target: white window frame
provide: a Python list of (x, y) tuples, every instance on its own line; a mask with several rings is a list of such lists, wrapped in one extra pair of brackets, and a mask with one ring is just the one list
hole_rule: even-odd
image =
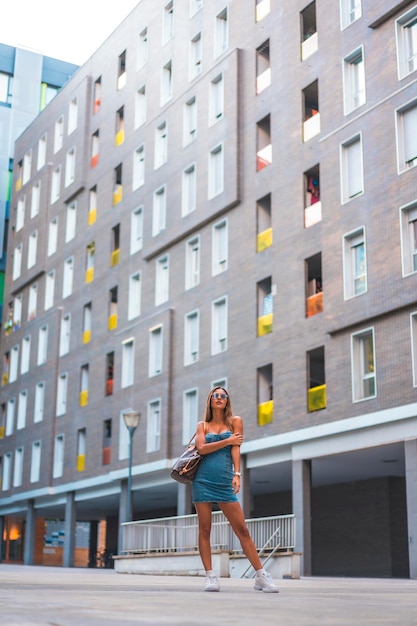
[(160, 450), (161, 438), (161, 398), (150, 400), (147, 406), (146, 451), (148, 453), (155, 452)]
[(182, 176), (181, 215), (184, 217), (195, 211), (197, 206), (197, 174), (196, 163), (192, 163), (184, 170)]
[(23, 247), (22, 243), (19, 243), (14, 250), (13, 256), (13, 260), (12, 281), (16, 280), (20, 277), (22, 265)]
[(45, 298), (44, 307), (45, 311), (49, 309), (53, 306), (54, 301), (55, 281), (55, 270), (52, 270), (46, 274), (45, 281)]
[[(351, 335), (351, 354), (352, 376), (352, 401), (357, 402), (375, 398), (377, 394), (376, 365), (375, 354), (375, 335), (374, 328), (372, 327), (360, 331)], [(372, 348), (373, 372), (366, 369), (365, 356), (365, 342), (370, 335), (372, 342)], [(373, 393), (366, 395), (366, 386), (369, 384), (374, 387)]]
[(133, 162), (132, 185), (132, 192), (144, 185), (145, 181), (145, 145), (141, 144), (133, 153)]
[(223, 143), (220, 143), (212, 149), (209, 154), (208, 173), (208, 199), (213, 199), (224, 191), (224, 147)]
[(156, 260), (155, 277), (155, 306), (158, 306), (168, 301), (169, 297), (169, 254), (164, 254)]
[(62, 317), (60, 329), (59, 348), (59, 356), (61, 357), (69, 353), (70, 351), (71, 324), (71, 315), (72, 314), (68, 313)]
[(30, 235), (28, 239), (28, 246), (27, 265), (27, 269), (30, 269), (36, 265), (37, 252), (38, 230), (34, 230)]
[(119, 437), (118, 456), (119, 460), (124, 460), (128, 459), (129, 455), (129, 433), (124, 420), (124, 411), (132, 409), (124, 409), (120, 411), (119, 418)]
[(37, 383), (35, 389), (34, 412), (34, 423), (42, 422), (44, 413), (45, 389), (45, 383), (42, 381)]
[(31, 450), (31, 454), (30, 477), (30, 483), (34, 483), (39, 481), (40, 477), (41, 455), (41, 445), (42, 447), (41, 441), (36, 441), (32, 443)]
[(128, 305), (128, 321), (132, 320), (140, 316), (141, 312), (141, 297), (142, 291), (141, 276), (141, 272), (137, 271), (129, 277)]
[(10, 355), (9, 378), (9, 382), (11, 383), (16, 381), (18, 376), (19, 353), (20, 352), (18, 343), (11, 348)]
[(32, 150), (28, 150), (25, 154), (23, 159), (22, 170), (22, 183), (23, 185), (27, 183), (30, 179), (31, 178), (32, 160)]
[(225, 7), (215, 16), (214, 33), (214, 58), (218, 57), (228, 50), (229, 42), (228, 8), (229, 7)]
[(170, 60), (162, 67), (161, 74), (161, 92), (160, 101), (161, 107), (173, 98), (173, 84), (172, 61)]
[(48, 335), (48, 325), (46, 324), (39, 328), (38, 341), (37, 364), (38, 366), (47, 363)]
[(12, 435), (14, 431), (15, 411), (15, 398), (9, 398), (7, 402), (6, 409), (6, 414), (5, 435), (6, 437)]
[(32, 187), (31, 207), (31, 211), (30, 215), (32, 219), (39, 214), (40, 207), (41, 187), (41, 180), (38, 180)]
[(416, 388), (417, 386), (417, 311), (410, 313), (410, 333), (411, 341), (412, 363), (412, 373), (413, 387)]
[(155, 130), (154, 143), (154, 169), (157, 169), (167, 162), (168, 156), (168, 129), (167, 122), (163, 121), (157, 126)]
[(412, 202), (399, 208), (400, 216), (401, 249), (402, 253), (402, 273), (403, 277), (408, 276), (417, 272), (417, 199)]
[(395, 114), (397, 145), (397, 153), (398, 173), (400, 174), (409, 170), (417, 166), (417, 99), (415, 99), (396, 110)]
[(53, 149), (55, 155), (62, 147), (63, 143), (64, 129), (63, 130), (64, 122), (62, 115), (61, 117), (56, 120), (54, 130), (54, 140)]
[(19, 487), (22, 485), (23, 471), (23, 464), (24, 450), (23, 446), (18, 446), (15, 451), (14, 465), (13, 478), (13, 487)]
[(347, 115), (354, 111), (366, 103), (365, 65), (364, 56), (364, 47), (360, 46), (344, 58), (343, 67), (344, 102), (344, 114)]
[(38, 141), (37, 167), (38, 172), (46, 163), (47, 145), (47, 135), (46, 133), (42, 135)]
[(153, 197), (152, 220), (152, 236), (156, 236), (161, 233), (165, 229), (166, 225), (166, 198), (167, 194), (165, 185), (163, 185), (154, 191)]
[(132, 211), (131, 218), (131, 227), (130, 250), (130, 254), (134, 254), (142, 249), (143, 243), (143, 206), (139, 206)]
[(57, 383), (57, 387), (56, 416), (58, 417), (66, 414), (67, 402), (68, 378), (68, 373), (63, 373), (59, 375)]
[(13, 307), (13, 321), (19, 326), (22, 320), (22, 319), (23, 297), (21, 293), (14, 298)]
[(182, 426), (182, 444), (187, 445), (196, 430), (197, 423), (199, 418), (198, 405), (198, 388), (186, 389), (183, 393)]
[(173, 38), (174, 34), (174, 4), (172, 0), (163, 8), (163, 17), (162, 40), (163, 45)]
[(68, 297), (72, 294), (73, 286), (74, 264), (74, 257), (71, 256), (66, 259), (64, 263), (63, 280), (63, 287), (62, 296), (64, 299)]
[(198, 362), (199, 358), (199, 335), (200, 317), (199, 310), (195, 309), (184, 316), (184, 367)]
[(197, 138), (197, 100), (196, 96), (192, 96), (184, 105), (183, 114), (183, 146), (189, 145), (193, 141)]
[[(367, 293), (367, 252), (365, 227), (363, 226), (348, 233), (343, 236), (343, 261), (344, 283), (344, 299), (347, 300)], [(362, 273), (361, 271), (356, 252), (361, 244), (363, 248), (364, 262), (364, 267)]]
[(340, 14), (341, 30), (343, 30), (359, 19), (362, 15), (362, 5), (361, 0), (340, 0)]
[(341, 203), (344, 204), (364, 194), (363, 142), (361, 132), (353, 137), (343, 142), (340, 147), (341, 194)]
[(198, 285), (200, 281), (200, 259), (201, 255), (200, 244), (200, 236), (198, 235), (186, 241), (185, 248), (185, 289), (188, 290)]
[(16, 218), (15, 231), (17, 232), (21, 230), (23, 228), (25, 219), (26, 199), (26, 195), (24, 194), (18, 199), (17, 203), (16, 214)]
[(18, 400), (18, 405), (16, 426), (16, 430), (20, 430), (26, 427), (26, 422), (27, 411), (28, 399), (28, 393), (26, 389), (19, 391)]
[(69, 135), (77, 129), (78, 115), (78, 104), (77, 99), (75, 96), (70, 102), (68, 106), (68, 120), (67, 135)]
[(60, 435), (56, 435), (54, 443), (53, 469), (53, 478), (59, 478), (63, 476), (64, 462), (64, 451), (65, 439), (63, 434), (58, 434)]
[(191, 39), (190, 46), (189, 71), (189, 80), (192, 80), (201, 74), (203, 65), (202, 60), (203, 49), (203, 45), (202, 32), (200, 31)]
[(228, 268), (228, 222), (227, 218), (224, 218), (212, 225), (212, 275), (215, 276), (227, 270)]
[(121, 383), (121, 387), (124, 388), (132, 386), (134, 384), (135, 362), (135, 343), (134, 338), (130, 338), (122, 341), (122, 364)]
[(2, 491), (6, 491), (10, 489), (11, 483), (11, 479), (12, 457), (12, 453), (6, 453), (3, 458), (3, 468), (2, 481), (1, 485)]
[(212, 302), (212, 314), (211, 337), (211, 354), (214, 355), (219, 354), (227, 350), (228, 344), (228, 301), (227, 296), (219, 298)]
[(37, 309), (38, 287), (38, 283), (34, 283), (29, 286), (28, 295), (28, 321), (32, 321), (36, 317), (37, 313)]
[(21, 375), (28, 373), (30, 366), (31, 339), (31, 335), (26, 335), (22, 340), (21, 362), (20, 371)]
[(153, 377), (162, 373), (163, 367), (163, 325), (161, 324), (149, 329), (149, 353), (148, 376)]
[(65, 187), (67, 187), (73, 183), (75, 179), (76, 159), (76, 148), (72, 147), (66, 154), (65, 175)]
[(146, 26), (138, 35), (137, 56), (137, 70), (141, 69), (148, 61), (149, 48), (148, 39), (148, 30)]
[(137, 129), (145, 123), (147, 118), (147, 102), (146, 85), (142, 85), (136, 92), (135, 103), (135, 117), (134, 115), (135, 123), (135, 129)]
[(47, 255), (50, 256), (55, 253), (56, 253), (57, 249), (58, 239), (58, 216), (53, 217), (49, 223), (48, 238), (48, 244)]
[(61, 166), (57, 165), (54, 170), (52, 174), (51, 191), (51, 204), (57, 202), (60, 197), (61, 177)]
[(77, 202), (75, 201), (70, 203), (67, 207), (66, 212), (66, 220), (65, 239), (66, 244), (74, 238), (76, 234), (77, 212)]
[(209, 106), (209, 121), (210, 126), (214, 125), (222, 119), (224, 115), (224, 74), (220, 73), (214, 78), (210, 81)]
[(417, 69), (417, 6), (414, 6), (413, 8), (398, 18), (395, 23), (396, 35), (397, 53), (398, 78), (400, 80), (406, 77)]

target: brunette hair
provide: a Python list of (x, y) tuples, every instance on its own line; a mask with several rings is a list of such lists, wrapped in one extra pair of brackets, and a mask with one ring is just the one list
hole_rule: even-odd
[(206, 404), (204, 419), (205, 422), (209, 422), (213, 419), (211, 403), (212, 396), (215, 391), (220, 390), (227, 394), (227, 398), (226, 405), (224, 411), (224, 419), (226, 424), (231, 428), (232, 424), (232, 420), (233, 414), (231, 404), (230, 397), (226, 389), (220, 386), (215, 386), (209, 393), (207, 397)]

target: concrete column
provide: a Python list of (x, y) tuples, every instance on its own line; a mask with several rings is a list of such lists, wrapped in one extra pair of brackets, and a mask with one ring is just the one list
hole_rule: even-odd
[(241, 478), (241, 483), (240, 490), (238, 494), (238, 498), (242, 508), (246, 520), (250, 517), (251, 511), (251, 501), (250, 486), (249, 471), (246, 466), (246, 457), (241, 454), (241, 461), (240, 470), (242, 475)]
[(34, 499), (29, 499), (28, 504), (26, 518), (25, 536), (24, 545), (24, 565), (33, 565), (34, 561), (34, 546), (35, 542), (36, 520), (36, 512), (34, 506)]
[(177, 498), (177, 515), (179, 516), (192, 514), (193, 509), (192, 504), (192, 489), (190, 484), (184, 484), (178, 483)]
[(65, 537), (63, 559), (63, 567), (74, 567), (75, 537), (76, 515), (76, 509), (75, 496), (74, 492), (67, 492), (67, 499), (65, 507), (65, 522), (64, 526), (65, 530)]
[(409, 568), (410, 578), (417, 579), (417, 440), (414, 439), (404, 442), (405, 460), (406, 494), (407, 506), (408, 537), (409, 555)]
[(120, 488), (119, 511), (119, 520), (118, 543), (118, 554), (122, 553), (123, 544), (122, 537), (122, 523), (126, 521), (127, 504), (128, 490), (127, 479), (122, 479), (120, 483)]
[(312, 572), (311, 561), (311, 461), (307, 460), (293, 461), (292, 466), (292, 490), (293, 512), (296, 518), (296, 534), (295, 551), (301, 553), (300, 572), (302, 576), (310, 576)]

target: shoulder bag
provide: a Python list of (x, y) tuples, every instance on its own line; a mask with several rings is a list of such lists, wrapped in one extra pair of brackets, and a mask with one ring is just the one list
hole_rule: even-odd
[(192, 482), (196, 475), (199, 465), (203, 458), (203, 457), (198, 451), (194, 441), (196, 434), (194, 434), (181, 456), (177, 459), (172, 468), (170, 476), (178, 482), (186, 484)]

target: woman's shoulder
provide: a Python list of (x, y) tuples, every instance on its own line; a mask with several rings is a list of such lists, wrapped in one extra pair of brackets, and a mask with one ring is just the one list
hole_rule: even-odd
[(232, 416), (231, 421), (233, 428), (239, 427), (242, 423), (242, 418), (239, 416)]

